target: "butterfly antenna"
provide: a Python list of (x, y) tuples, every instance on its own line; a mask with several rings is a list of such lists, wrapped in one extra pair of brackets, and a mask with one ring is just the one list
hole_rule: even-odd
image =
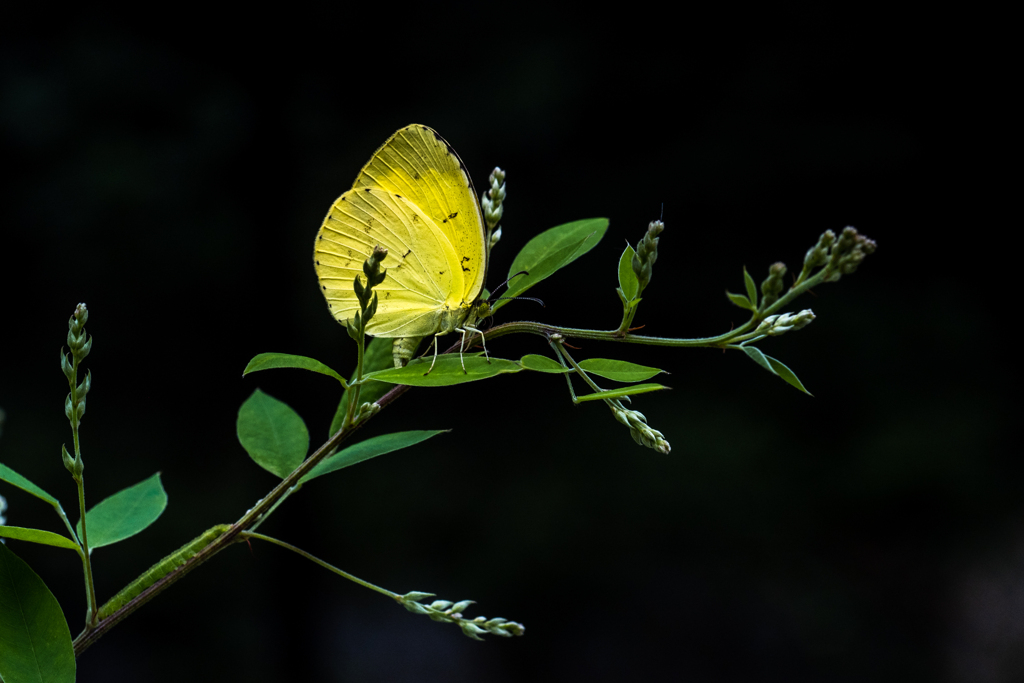
[(506, 286), (510, 281), (512, 279), (521, 275), (528, 274), (528, 271), (524, 270), (512, 275), (508, 278), (502, 283), (495, 288), (495, 292), (492, 292), (492, 295), (498, 291), (502, 287)]
[(543, 301), (537, 298), (520, 296), (514, 297), (501, 297), (489, 300), (491, 301), (510, 300), (518, 300), (523, 299), (533, 301), (539, 304), (543, 307), (546, 307)]

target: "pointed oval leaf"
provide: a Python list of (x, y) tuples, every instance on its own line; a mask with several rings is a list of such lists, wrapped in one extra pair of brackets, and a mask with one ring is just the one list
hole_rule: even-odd
[(62, 535), (47, 531), (36, 529), (0, 525), (0, 537), (2, 537), (58, 547), (77, 550), (78, 546), (74, 541)]
[(545, 356), (534, 354), (529, 354), (522, 357), (519, 362), (522, 367), (526, 369), (539, 372), (560, 374), (572, 371), (572, 369), (563, 366), (555, 360)]
[(652, 392), (671, 388), (666, 386), (658, 384), (641, 384), (613, 390), (597, 392), (580, 396), (577, 398), (577, 402), (582, 402), (598, 400), (620, 398), (633, 395)]
[(417, 430), (381, 435), (361, 442), (347, 448), (321, 462), (303, 477), (301, 481), (305, 482), (328, 473), (339, 470), (383, 454), (410, 447), (448, 430)]
[(254, 461), (269, 472), (283, 478), (293, 471), (305, 458), (309, 445), (309, 433), (301, 417), (285, 403), (257, 389), (240, 407), (236, 424), (237, 435), (240, 443)]
[(304, 356), (280, 353), (262, 353), (251, 359), (243, 372), (243, 376), (257, 371), (280, 368), (289, 368), (302, 369), (333, 377), (344, 384), (344, 380), (336, 371), (317, 360)]
[(620, 258), (618, 266), (618, 276), (619, 286), (628, 302), (635, 299), (639, 290), (639, 282), (635, 273), (632, 267), (632, 259), (635, 254), (635, 250), (631, 246), (627, 244), (626, 248)]
[(766, 355), (765, 358), (771, 366), (774, 373), (791, 385), (810, 396), (813, 396), (802, 384), (795, 374), (785, 365), (776, 359)]
[(762, 353), (759, 349), (749, 346), (742, 346), (741, 349), (753, 360), (759, 365), (768, 371), (780, 377), (793, 386), (808, 395), (812, 395), (802, 384), (793, 372), (789, 368), (779, 361)]
[(754, 310), (756, 310), (758, 297), (756, 284), (744, 266), (743, 271), (746, 291), (748, 299)]
[[(581, 220), (554, 227), (538, 235), (529, 241), (515, 258), (509, 272), (509, 278), (522, 271), (527, 271), (528, 275), (520, 275), (510, 281), (508, 292), (503, 296), (512, 297), (520, 295), (536, 284), (589, 251), (600, 241), (608, 227), (608, 220), (603, 218)], [(506, 304), (507, 300), (494, 302), (492, 310), (496, 310)]]
[(510, 360), (491, 358), (489, 363), (483, 356), (464, 355), (465, 372), (458, 353), (439, 355), (432, 371), (427, 374), (432, 358), (416, 359), (403, 368), (392, 368), (367, 375), (368, 380), (423, 387), (448, 386), (485, 379), (501, 374), (520, 372), (523, 368), (517, 363)]
[[(167, 504), (167, 497), (158, 472), (149, 478), (133, 486), (124, 489), (100, 502), (86, 513), (86, 520), (88, 527), (88, 543), (90, 552), (97, 548), (115, 543), (135, 535), (150, 525), (162, 514)], [(81, 520), (75, 528), (81, 539), (82, 533)]]
[(738, 294), (734, 294), (728, 291), (725, 292), (725, 293), (730, 302), (739, 307), (748, 310), (754, 311), (756, 310), (745, 295)]
[(76, 675), (76, 664), (70, 631), (58, 602), (43, 582), (28, 565), (4, 545), (0, 543), (0, 678), (9, 683), (73, 683)]
[(777, 374), (770, 363), (768, 362), (767, 358), (758, 348), (750, 346), (741, 346), (740, 348), (744, 351), (749, 358), (765, 369), (773, 374)]
[(56, 498), (46, 492), (7, 466), (0, 463), (0, 480), (5, 481), (49, 503), (59, 509), (60, 505)]
[(580, 367), (588, 372), (614, 381), (625, 382), (637, 382), (646, 380), (666, 371), (660, 369), (612, 359), (598, 359), (586, 359), (579, 363)]

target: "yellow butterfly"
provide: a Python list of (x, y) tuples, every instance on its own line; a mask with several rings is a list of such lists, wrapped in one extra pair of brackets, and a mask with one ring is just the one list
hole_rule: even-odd
[(462, 161), (448, 143), (431, 128), (416, 124), (400, 129), (378, 149), (348, 190), (333, 203), (315, 239), (314, 264), (320, 285), (334, 318), (343, 324), (360, 309), (352, 285), (356, 276), (365, 284), (362, 266), (377, 244), (389, 251), (382, 264), (388, 275), (375, 289), (379, 300), (377, 311), (365, 328), (374, 337), (394, 338), (396, 366), (411, 356), (421, 338), (432, 334), (437, 358), (437, 337), (453, 332), (475, 333), (479, 300), (487, 270), (487, 233), (475, 189)]

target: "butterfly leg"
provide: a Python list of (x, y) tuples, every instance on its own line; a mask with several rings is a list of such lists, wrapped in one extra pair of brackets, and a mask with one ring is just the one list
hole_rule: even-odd
[(433, 336), (432, 343), (435, 349), (434, 357), (430, 366), (423, 376), (425, 376), (431, 372), (437, 359), (438, 351), (438, 336), (442, 336), (439, 334)]
[(465, 335), (467, 331), (472, 333), (479, 334), (481, 338), (481, 343), (483, 347), (485, 353), (485, 357), (488, 363), (490, 363), (489, 356), (486, 347), (485, 339), (483, 331), (473, 327), (467, 325), (462, 329), (463, 335), (463, 345), (465, 342)]
[(466, 334), (467, 330), (459, 328), (455, 331), (462, 331), (462, 339), (460, 345), (460, 359), (462, 367), (464, 374), (468, 374), (465, 367), (463, 353), (465, 346), (465, 342)]

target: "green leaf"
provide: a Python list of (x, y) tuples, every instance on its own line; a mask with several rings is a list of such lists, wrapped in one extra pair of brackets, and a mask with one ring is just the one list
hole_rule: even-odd
[(261, 353), (253, 358), (248, 364), (243, 372), (243, 376), (258, 371), (280, 368), (290, 368), (301, 369), (319, 373), (335, 378), (340, 382), (344, 382), (343, 378), (333, 369), (314, 359), (298, 355), (278, 353)]
[(618, 280), (620, 289), (627, 300), (634, 300), (639, 292), (639, 282), (632, 267), (632, 259), (635, 254), (634, 248), (627, 244), (626, 248), (620, 258), (618, 266)]
[(256, 463), (271, 473), (283, 478), (292, 472), (305, 458), (309, 445), (309, 433), (301, 417), (286, 404), (257, 389), (240, 407), (236, 425), (238, 439), (242, 446)]
[[(517, 255), (509, 271), (509, 277), (526, 270), (528, 275), (520, 275), (511, 280), (505, 297), (512, 297), (520, 295), (536, 284), (592, 249), (603, 236), (608, 226), (608, 219), (601, 218), (577, 221), (552, 228), (531, 239)], [(495, 301), (492, 310), (496, 310), (506, 304), (507, 300)]]
[(361, 442), (347, 448), (321, 462), (302, 478), (303, 483), (316, 477), (345, 468), (383, 454), (406, 448), (412, 446), (449, 430), (417, 430), (381, 435)]
[(0, 525), (0, 537), (8, 538), (69, 549), (77, 550), (79, 546), (73, 541), (65, 536), (47, 531), (36, 529)]
[[(373, 338), (366, 347), (364, 354), (364, 374), (394, 367), (393, 356), (393, 338)], [(386, 384), (372, 382), (362, 385), (360, 392), (360, 403), (374, 403), (393, 388)], [(333, 436), (341, 427), (348, 405), (348, 400), (352, 393), (352, 388), (344, 392), (331, 424), (330, 431), (328, 437)], [(354, 369), (350, 381), (354, 382), (356, 378)]]
[(391, 368), (368, 375), (368, 379), (395, 384), (426, 387), (448, 386), (490, 378), (499, 374), (520, 372), (523, 368), (517, 363), (510, 360), (491, 358), (488, 363), (482, 355), (464, 355), (465, 373), (458, 353), (439, 355), (432, 371), (427, 374), (432, 358), (416, 359), (403, 368)]
[(799, 390), (811, 396), (813, 396), (802, 384), (795, 374), (785, 365), (778, 360), (764, 354), (756, 347), (746, 346), (739, 347), (753, 360), (759, 365), (773, 374), (778, 376)]
[(28, 565), (4, 545), (0, 543), (0, 676), (7, 683), (73, 683), (76, 675), (76, 664), (70, 631), (58, 602), (43, 582)]
[(756, 311), (756, 308), (751, 304), (749, 299), (744, 295), (738, 294), (734, 294), (726, 290), (725, 294), (729, 298), (730, 302), (739, 307), (747, 310)]
[(610, 359), (588, 359), (579, 363), (580, 367), (589, 373), (620, 382), (635, 382), (647, 380), (665, 371), (657, 368), (639, 365), (623, 361)]
[(658, 384), (642, 384), (629, 387), (583, 395), (577, 398), (577, 402), (581, 402), (606, 399), (611, 399), (662, 390), (663, 389), (669, 389), (669, 387)]
[[(86, 512), (86, 520), (88, 527), (88, 541), (90, 552), (96, 548), (112, 544), (133, 536), (148, 527), (161, 515), (167, 504), (167, 496), (160, 480), (160, 473), (158, 472), (149, 478), (133, 486), (124, 489), (107, 498)], [(75, 528), (81, 539), (82, 533), (81, 520)]]
[(522, 357), (519, 362), (522, 367), (529, 370), (548, 373), (565, 373), (573, 370), (570, 368), (566, 368), (556, 361), (548, 357), (535, 354), (529, 354)]
[(5, 465), (0, 462), (0, 480), (5, 481), (47, 502), (60, 510), (60, 505), (57, 499)]
[(756, 310), (757, 306), (758, 297), (756, 285), (753, 279), (744, 267), (743, 271), (748, 300), (751, 304), (754, 310)]

